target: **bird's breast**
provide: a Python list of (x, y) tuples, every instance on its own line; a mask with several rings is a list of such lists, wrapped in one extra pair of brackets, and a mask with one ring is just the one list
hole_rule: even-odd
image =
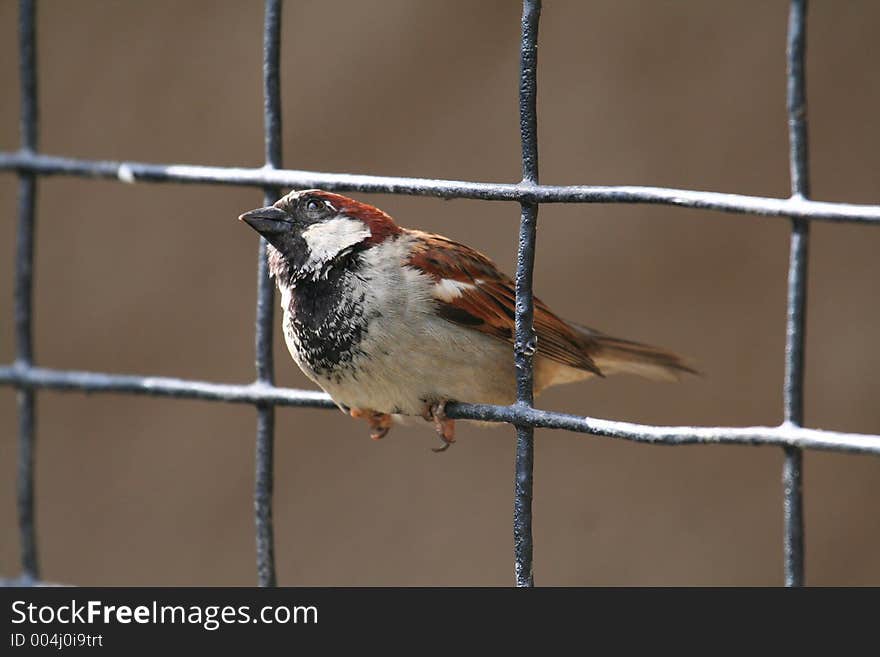
[(339, 403), (352, 408), (367, 408), (390, 413), (419, 414), (427, 399), (465, 398), (466, 387), (475, 367), (482, 378), (497, 378), (495, 370), (484, 366), (493, 361), (494, 348), (503, 344), (480, 333), (462, 329), (436, 316), (432, 294), (434, 282), (422, 273), (402, 265), (401, 247), (390, 244), (369, 249), (362, 254), (361, 267), (344, 269), (324, 279), (297, 284), (282, 291), (285, 338), (291, 354), (302, 370)]
[(293, 357), (304, 371), (311, 377), (338, 377), (352, 369), (354, 361), (363, 355), (361, 345), (370, 318), (368, 309), (364, 303), (365, 292), (355, 290), (350, 279), (351, 275), (343, 270), (334, 273), (331, 269), (326, 278), (298, 282), (293, 286), (282, 289), (283, 325), (286, 343)]

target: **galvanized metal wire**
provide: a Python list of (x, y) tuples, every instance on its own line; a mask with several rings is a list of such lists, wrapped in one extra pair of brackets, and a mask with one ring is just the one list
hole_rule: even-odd
[[(537, 338), (533, 324), (533, 276), (538, 208), (537, 202), (522, 200), (521, 215), (515, 282), (515, 318), (514, 359), (517, 376), (517, 405), (528, 410), (534, 403), (533, 380), (533, 357), (536, 351)], [(537, 43), (541, 4), (540, 0), (526, 0), (523, 4), (521, 28), (520, 81), (519, 96), (523, 183), (537, 185), (539, 176), (537, 124)], [(514, 534), (515, 578), (517, 586), (534, 586), (533, 566), (532, 504), (534, 453), (534, 427), (524, 424), (516, 424), (517, 443), (515, 469), (514, 506)]]
[[(786, 454), (783, 472), (783, 569), (786, 586), (804, 584), (802, 449), (809, 449), (880, 455), (880, 436), (804, 428), (804, 350), (808, 234), (810, 221), (849, 222), (880, 225), (880, 206), (822, 202), (809, 200), (805, 78), (806, 0), (792, 0), (788, 27), (787, 72), (791, 181), (791, 198), (781, 199), (702, 191), (634, 186), (552, 186), (539, 184), (537, 137), (537, 48), (541, 0), (524, 0), (520, 54), (520, 115), (523, 179), (518, 183), (494, 183), (346, 174), (282, 169), (280, 88), (281, 0), (266, 0), (263, 48), (264, 106), (266, 166), (254, 168), (82, 160), (37, 153), (38, 125), (35, 0), (19, 0), (19, 61), (21, 85), (21, 148), (16, 152), (0, 152), (0, 170), (14, 172), (20, 177), (14, 287), (15, 362), (0, 367), (0, 385), (14, 386), (18, 392), (19, 437), (17, 498), (22, 570), (18, 578), (4, 582), (23, 586), (40, 582), (34, 512), (35, 393), (37, 389), (129, 394), (251, 404), (257, 409), (255, 503), (258, 584), (270, 587), (276, 583), (272, 522), (274, 410), (276, 406), (334, 408), (328, 396), (319, 392), (281, 388), (274, 386), (272, 348), (273, 292), (266, 268), (264, 244), (259, 245), (256, 325), (256, 381), (243, 385), (158, 377), (50, 369), (34, 365), (32, 316), (36, 183), (38, 177), (56, 175), (117, 179), (125, 183), (190, 183), (262, 187), (267, 205), (279, 197), (281, 188), (318, 187), (336, 191), (430, 196), (520, 203), (520, 233), (516, 277), (516, 333), (513, 357), (517, 368), (517, 403), (507, 406), (456, 403), (447, 405), (448, 417), (510, 423), (517, 431), (513, 522), (516, 585), (533, 586), (532, 496), (535, 428), (559, 429), (655, 445), (718, 444), (782, 446)], [(604, 420), (534, 409), (532, 388), (534, 343), (532, 281), (538, 211), (540, 203), (648, 203), (790, 219), (792, 223), (787, 307), (783, 422), (777, 427), (662, 427)]]
[[(14, 316), (16, 343), (15, 367), (27, 369), (33, 362), (33, 271), (37, 184), (36, 173), (19, 170), (18, 217), (14, 287)], [(36, 419), (35, 396), (33, 390), (22, 386), (17, 390), (18, 419), (17, 506), (23, 579), (35, 579), (39, 578), (39, 569), (34, 511), (35, 479), (35, 425)], [(20, 112), (21, 152), (30, 154), (37, 150), (39, 117), (37, 102), (35, 12), (33, 4), (22, 0), (20, 4), (19, 23), (19, 55), (21, 108)]]
[[(809, 222), (802, 218), (792, 218), (786, 325), (785, 370), (783, 387), (784, 407), (784, 422), (792, 426), (803, 426), (804, 351), (806, 322), (807, 266), (809, 235)], [(788, 79), (787, 84), (787, 103), (790, 149), (789, 159), (792, 197), (803, 199), (809, 197), (809, 167), (807, 134), (805, 60), (806, 38), (806, 0), (793, 0), (790, 6), (787, 46)], [(787, 586), (801, 586), (804, 582), (803, 469), (803, 452), (797, 447), (786, 447), (782, 478), (783, 483), (784, 537), (784, 579)]]
[[(256, 403), (257, 419), (254, 496), (258, 582), (260, 586), (275, 586), (277, 582), (274, 554), (274, 537), (272, 512), (274, 461), (275, 410), (272, 404)], [(266, 170), (282, 166), (282, 134), (280, 68), (281, 26), (281, 0), (266, 0), (263, 48), (264, 127)], [(255, 365), (258, 384), (274, 386), (273, 346), (274, 286), (269, 274), (265, 239), (260, 236), (257, 260), (257, 290), (255, 348)], [(276, 186), (267, 185), (264, 189), (264, 206), (272, 205), (281, 195), (281, 190)]]

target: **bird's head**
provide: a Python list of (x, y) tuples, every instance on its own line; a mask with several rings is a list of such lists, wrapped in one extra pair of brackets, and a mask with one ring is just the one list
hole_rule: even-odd
[(268, 241), (271, 273), (285, 283), (325, 276), (329, 269), (364, 250), (393, 238), (402, 231), (387, 214), (372, 206), (338, 194), (315, 189), (291, 192), (272, 205), (247, 212), (239, 217)]

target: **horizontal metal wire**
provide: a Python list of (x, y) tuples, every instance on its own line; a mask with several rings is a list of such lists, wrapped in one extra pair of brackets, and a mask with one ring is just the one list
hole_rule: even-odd
[(13, 365), (0, 367), (0, 385), (14, 385), (23, 387), (92, 392), (107, 392), (237, 403), (336, 408), (326, 393), (311, 391), (281, 388), (259, 382), (248, 384), (227, 384), (179, 379), (170, 377), (158, 377), (88, 372)]
[(880, 205), (869, 205), (816, 201), (795, 197), (785, 199), (724, 193), (643, 186), (574, 186), (536, 185), (529, 183), (495, 183), (305, 171), (301, 170), (229, 167), (102, 161), (58, 157), (20, 151), (16, 152), (0, 152), (0, 170), (16, 170), (40, 174), (115, 179), (128, 183), (141, 182), (166, 182), (235, 185), (259, 187), (276, 186), (301, 189), (316, 187), (333, 191), (346, 191), (502, 201), (554, 203), (613, 203), (670, 205), (680, 207), (773, 217), (798, 218), (835, 222), (880, 223)]
[[(712, 444), (765, 446), (769, 445), (798, 447), (808, 449), (880, 455), (880, 436), (796, 427), (792, 425), (737, 427), (656, 426), (600, 419), (537, 409), (516, 404), (509, 406), (455, 403), (447, 406), (446, 412), (449, 418), (508, 423), (538, 428), (559, 429), (656, 445), (707, 445)], [(0, 385), (102, 393), (120, 393), (223, 402), (321, 408), (336, 408), (327, 394), (312, 391), (284, 388), (257, 383), (245, 384), (222, 384), (165, 377), (153, 377), (50, 369), (42, 367), (4, 366), (0, 368)]]

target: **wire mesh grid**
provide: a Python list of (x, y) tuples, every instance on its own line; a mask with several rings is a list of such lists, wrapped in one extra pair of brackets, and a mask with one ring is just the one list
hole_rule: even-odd
[[(17, 388), (18, 420), (17, 502), (22, 574), (5, 584), (31, 585), (40, 583), (34, 508), (35, 389), (44, 388), (73, 391), (108, 392), (250, 404), (257, 409), (255, 503), (257, 580), (262, 587), (276, 585), (272, 519), (274, 412), (276, 406), (335, 408), (326, 394), (274, 386), (272, 345), (273, 293), (261, 238), (257, 267), (256, 380), (247, 384), (227, 384), (169, 378), (50, 369), (34, 365), (32, 336), (33, 272), (37, 177), (57, 175), (115, 179), (127, 183), (190, 183), (262, 187), (266, 205), (276, 201), (282, 188), (318, 187), (330, 190), (519, 202), (521, 213), (516, 278), (516, 326), (513, 358), (517, 369), (517, 402), (509, 406), (457, 403), (447, 406), (449, 418), (505, 422), (517, 427), (513, 523), (516, 585), (532, 587), (532, 478), (535, 428), (553, 428), (652, 444), (711, 444), (774, 445), (783, 447), (784, 580), (787, 587), (804, 584), (804, 551), (802, 449), (880, 454), (880, 436), (803, 428), (803, 397), (807, 262), (810, 220), (880, 224), (880, 206), (809, 201), (809, 186), (805, 84), (806, 0), (791, 0), (787, 42), (787, 87), (791, 197), (782, 199), (642, 186), (551, 186), (539, 184), (537, 136), (537, 48), (541, 0), (524, 0), (521, 26), (519, 103), (523, 180), (518, 183), (490, 183), (301, 171), (281, 168), (280, 46), (282, 0), (266, 0), (263, 51), (265, 167), (247, 168), (95, 161), (38, 154), (38, 123), (35, 0), (19, 0), (19, 57), (21, 92), (21, 148), (16, 152), (0, 152), (0, 170), (18, 173), (19, 182), (14, 287), (15, 363), (0, 367), (0, 383)], [(683, 427), (639, 425), (534, 409), (532, 360), (534, 352), (532, 281), (538, 211), (540, 203), (646, 203), (788, 218), (792, 223), (787, 300), (783, 423), (774, 427)]]

